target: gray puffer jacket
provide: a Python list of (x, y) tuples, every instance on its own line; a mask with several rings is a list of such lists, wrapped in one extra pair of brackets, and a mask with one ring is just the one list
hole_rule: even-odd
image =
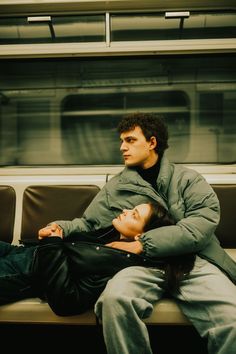
[(170, 163), (165, 156), (162, 159), (159, 175), (157, 181), (157, 191), (147, 182), (133, 169), (127, 167), (120, 173), (111, 179), (96, 196), (86, 210), (82, 218), (77, 218), (71, 221), (55, 221), (62, 227), (65, 236), (75, 231), (88, 231), (109, 226), (114, 218), (124, 209), (132, 208), (141, 203), (149, 202), (154, 200), (159, 202), (168, 209), (169, 212), (176, 221), (176, 225), (159, 228), (144, 233), (140, 239), (143, 244), (144, 254), (149, 257), (162, 257), (191, 253), (195, 253), (215, 264), (220, 268), (236, 283), (236, 264), (227, 254), (220, 245), (214, 234), (220, 218), (220, 208), (217, 196), (213, 189), (199, 173), (181, 165)]

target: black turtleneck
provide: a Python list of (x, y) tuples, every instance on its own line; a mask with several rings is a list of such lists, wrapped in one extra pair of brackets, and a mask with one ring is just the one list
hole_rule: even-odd
[(160, 168), (160, 161), (158, 160), (156, 164), (149, 168), (145, 169), (138, 167), (137, 166), (136, 170), (142, 178), (151, 184), (154, 189), (157, 189), (157, 185), (156, 183), (158, 176)]

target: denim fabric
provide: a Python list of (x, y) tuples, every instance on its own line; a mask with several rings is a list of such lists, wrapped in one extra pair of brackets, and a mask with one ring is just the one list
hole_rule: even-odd
[[(164, 275), (160, 270), (152, 268), (134, 267), (129, 267), (119, 272), (108, 282), (107, 286), (95, 305), (95, 311), (98, 317), (102, 320), (104, 337), (108, 354), (152, 354), (147, 329), (142, 319), (150, 315), (153, 309), (153, 305), (164, 295)], [(208, 350), (209, 354), (236, 354), (236, 287), (225, 274), (215, 266), (207, 261), (197, 257), (194, 268), (189, 275), (185, 276), (181, 283), (180, 292), (171, 295), (177, 300), (185, 314), (196, 328), (200, 335), (208, 340)]]
[(0, 241), (0, 305), (12, 302), (26, 298), (33, 297), (34, 293), (31, 287), (31, 266), (35, 247), (14, 246), (4, 242)]

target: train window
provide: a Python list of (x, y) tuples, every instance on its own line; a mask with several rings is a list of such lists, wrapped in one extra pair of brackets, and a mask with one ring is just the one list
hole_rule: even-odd
[(6, 18), (0, 18), (0, 44), (12, 44), (35, 43), (85, 42), (92, 42), (105, 41), (105, 15), (80, 15), (76, 16), (36, 16), (28, 17)]
[(148, 40), (185, 39), (218, 38), (232, 38), (236, 36), (236, 12), (224, 12), (214, 12), (202, 13), (190, 12), (192, 13), (185, 12), (141, 14), (113, 15), (111, 17), (111, 39), (114, 41), (133, 41)]
[[(172, 138), (177, 139), (176, 143), (179, 149), (179, 160), (185, 160), (187, 153), (187, 147), (189, 143), (190, 114), (188, 104), (188, 98), (184, 92), (172, 91), (161, 92), (150, 87), (148, 87), (140, 92), (136, 86), (137, 92), (129, 92), (129, 90), (104, 90), (99, 94), (99, 90), (94, 94), (84, 93), (67, 96), (62, 106), (62, 129), (64, 137), (64, 146), (63, 151), (71, 163), (80, 164), (87, 164), (89, 162), (96, 165), (101, 163), (101, 157), (104, 164), (118, 164), (122, 162), (121, 155), (117, 153), (119, 150), (119, 139), (116, 128), (123, 112), (141, 111), (139, 110), (161, 113), (165, 112), (165, 116), (169, 123), (169, 129), (172, 130)], [(180, 136), (185, 143), (181, 142)], [(183, 136), (187, 137), (184, 140)]]
[(180, 163), (235, 163), (236, 149), (236, 72), (235, 61), (236, 57), (235, 53), (219, 54), (191, 55), (110, 57), (105, 58), (17, 59), (2, 59), (0, 69), (0, 165), (7, 165), (103, 165), (118, 164), (122, 162), (119, 152), (119, 139), (116, 129), (117, 124), (123, 115), (132, 112), (152, 112), (163, 115), (169, 127), (170, 133), (170, 147), (167, 152), (171, 160)]
[[(130, 14), (111, 14), (111, 41), (132, 41), (180, 39), (223, 38), (235, 38), (236, 34), (236, 12), (232, 11), (209, 12), (170, 12)], [(106, 33), (105, 14), (85, 14), (81, 15), (53, 16), (4, 17), (0, 17), (0, 44), (26, 44), (49, 43), (68, 43), (105, 42), (106, 38)]]

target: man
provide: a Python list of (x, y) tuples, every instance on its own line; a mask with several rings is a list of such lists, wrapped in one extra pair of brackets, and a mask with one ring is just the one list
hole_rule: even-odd
[(110, 280), (95, 306), (95, 313), (102, 319), (104, 338), (108, 354), (138, 354), (142, 349), (142, 354), (152, 354), (147, 328), (141, 319), (150, 316), (154, 304), (168, 291), (178, 300), (183, 311), (193, 324), (201, 336), (207, 338), (209, 354), (236, 354), (236, 287), (236, 264), (220, 246), (214, 234), (219, 221), (219, 203), (216, 195), (210, 185), (197, 172), (169, 162), (164, 153), (168, 146), (168, 132), (163, 120), (151, 114), (136, 113), (123, 118), (119, 126), (121, 142), (121, 151), (124, 157), (125, 167), (121, 173), (111, 179), (98, 194), (87, 209), (83, 217), (72, 221), (56, 221), (54, 228), (61, 228), (65, 236), (74, 231), (87, 231), (108, 226), (113, 218), (124, 208), (130, 209), (135, 205), (154, 200), (158, 201), (167, 209), (177, 224), (145, 232), (137, 240), (130, 242), (113, 242), (110, 246), (135, 253), (157, 258), (194, 253), (197, 255), (194, 268), (180, 283), (180, 291), (172, 292), (166, 287), (164, 269), (139, 267), (130, 267), (122, 270)]

